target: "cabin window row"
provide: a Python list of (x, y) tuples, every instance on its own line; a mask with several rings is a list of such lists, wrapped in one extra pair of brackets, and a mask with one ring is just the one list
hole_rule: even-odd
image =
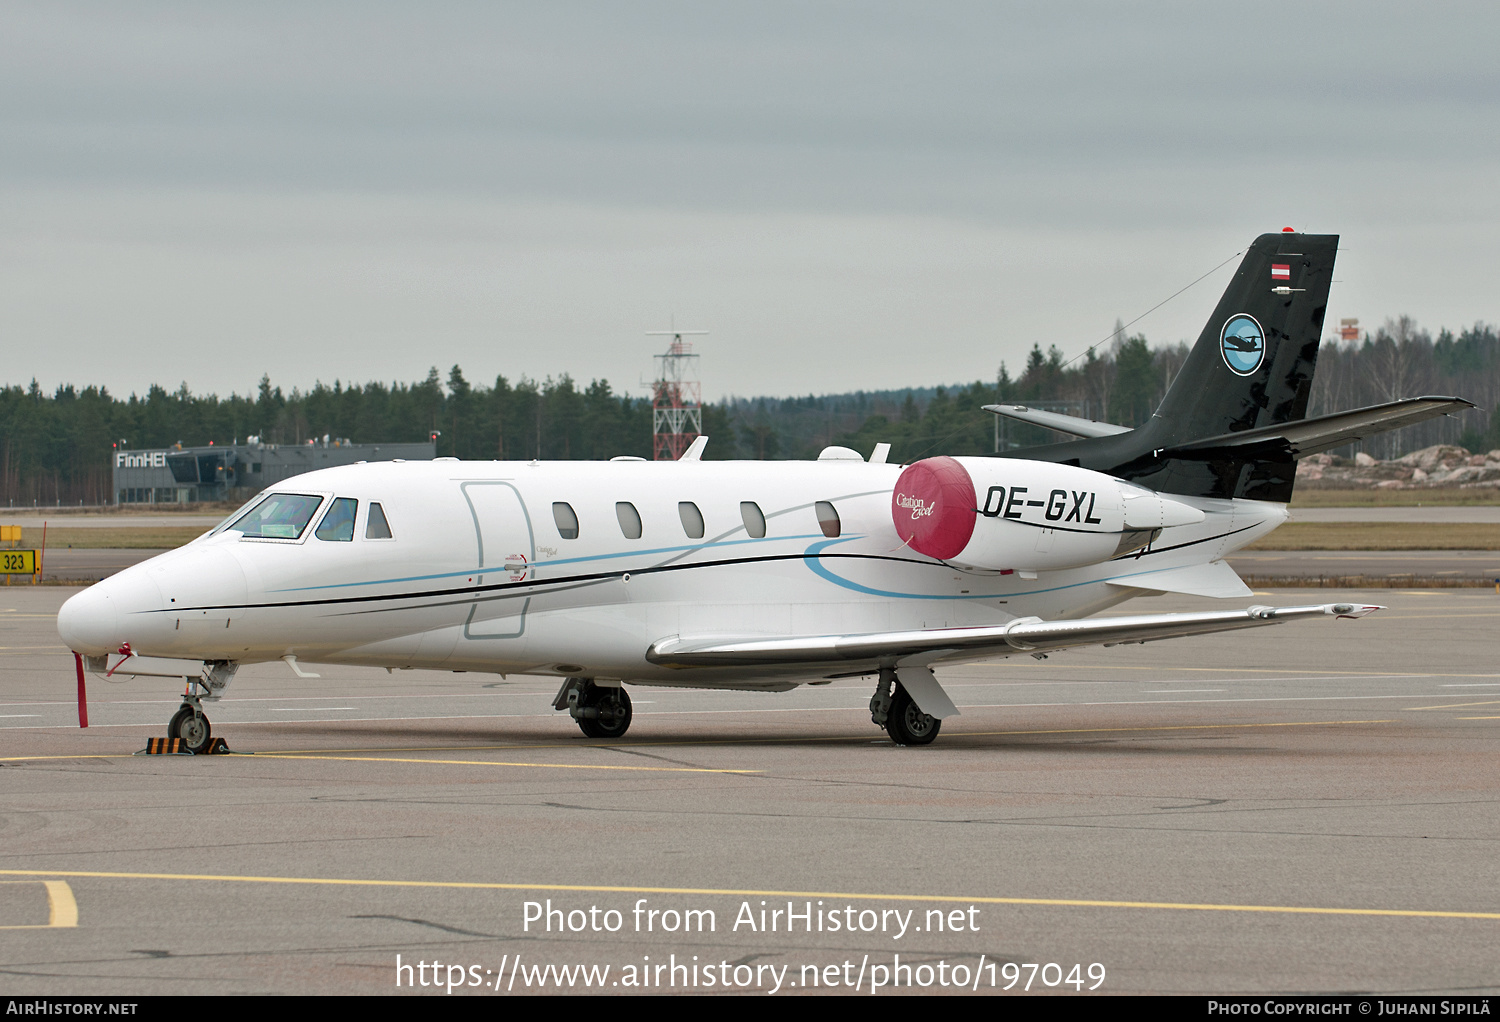
[[(642, 539), (643, 523), (639, 512), (633, 503), (625, 501), (615, 503), (617, 521), (623, 538), (630, 540)], [(579, 516), (569, 503), (559, 501), (552, 504), (554, 522), (560, 537), (565, 540), (578, 539), (580, 532)], [(685, 536), (690, 539), (703, 539), (705, 535), (705, 520), (699, 507), (692, 501), (682, 501), (677, 504), (679, 517)], [(755, 501), (742, 501), (739, 505), (740, 514), (747, 536), (757, 539), (764, 538), (767, 532), (765, 515)], [(823, 535), (829, 538), (838, 538), (841, 533), (841, 522), (837, 511), (829, 501), (817, 501), (814, 507), (816, 520)]]

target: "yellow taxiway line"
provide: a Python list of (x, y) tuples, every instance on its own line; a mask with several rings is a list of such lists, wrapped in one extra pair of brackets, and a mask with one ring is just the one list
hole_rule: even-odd
[[(78, 908), (69, 884), (62, 880), (40, 880), (47, 892), (49, 911), (49, 921), (45, 924), (0, 926), (0, 930), (21, 930), (59, 928), (75, 928), (78, 924)], [(0, 881), (9, 884), (34, 882), (33, 881)]]
[(264, 884), (438, 889), (678, 895), (879, 901), (928, 902), (1028, 906), (1162, 910), (1310, 915), (1500, 920), (1500, 912), (1491, 912), (1174, 902), (1121, 900), (932, 895), (851, 892), (547, 884), (445, 881), (384, 880), (351, 878), (192, 874), (95, 871), (29, 870), (0, 870), (0, 875), (15, 876), (217, 882)]

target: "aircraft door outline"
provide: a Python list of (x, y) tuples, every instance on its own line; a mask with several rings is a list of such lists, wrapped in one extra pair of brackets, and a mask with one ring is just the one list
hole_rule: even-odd
[[(523, 579), (535, 573), (536, 553), (534, 531), (529, 512), (519, 491), (512, 483), (501, 481), (470, 481), (459, 484), (474, 523), (477, 549), (478, 583), (483, 584), (485, 574), (501, 574), (516, 582), (514, 560), (519, 552), (502, 545), (507, 541), (501, 532), (507, 519), (514, 523), (514, 512), (519, 510), (519, 521), (524, 522), (527, 552), (522, 555), (526, 568), (522, 575)], [(463, 638), (472, 640), (510, 639), (524, 635), (526, 614), (530, 603), (529, 597), (523, 600), (514, 631), (485, 633), (476, 633), (472, 629), (480, 601), (473, 602), (462, 630)], [(481, 518), (481, 509), (492, 513), (485, 516), (490, 522), (491, 548), (487, 553), (485, 543), (485, 523)], [(479, 488), (479, 507), (471, 488)]]

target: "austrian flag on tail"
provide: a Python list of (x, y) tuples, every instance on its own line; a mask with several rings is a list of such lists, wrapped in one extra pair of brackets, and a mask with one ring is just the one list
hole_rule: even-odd
[(1271, 269), (1271, 276), (1273, 280), (1286, 281), (1290, 280), (1290, 264), (1272, 264)]

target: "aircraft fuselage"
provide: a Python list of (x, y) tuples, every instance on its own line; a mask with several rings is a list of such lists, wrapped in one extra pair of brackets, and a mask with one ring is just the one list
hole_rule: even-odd
[[(315, 497), (319, 505), (298, 536), (246, 535), (225, 527), (127, 570), (72, 598), (58, 620), (69, 647), (87, 655), (114, 653), (125, 643), (139, 656), (253, 663), (292, 656), (302, 662), (586, 677), (670, 685), (782, 689), (828, 676), (826, 668), (804, 665), (688, 669), (655, 665), (644, 657), (650, 645), (679, 635), (696, 639), (800, 636), (1002, 624), (1017, 617), (1079, 618), (1151, 589), (1142, 574), (1208, 563), (1266, 533), (1286, 519), (1285, 505), (1243, 500), (1172, 497), (1205, 513), (1203, 522), (1166, 528), (1143, 550), (1065, 570), (973, 570), (922, 555), (901, 540), (893, 516), (920, 509), (894, 499), (903, 466), (844, 460), (809, 462), (468, 462), (442, 461), (349, 465), (302, 475), (266, 491)], [(995, 464), (1013, 479), (1042, 478), (1031, 494), (1046, 494), (1048, 464), (1009, 460)], [(320, 539), (320, 525), (340, 498), (354, 501), (352, 527)], [(389, 539), (370, 523), (375, 503), (388, 526)], [(1083, 506), (1074, 482), (1065, 506)]]

